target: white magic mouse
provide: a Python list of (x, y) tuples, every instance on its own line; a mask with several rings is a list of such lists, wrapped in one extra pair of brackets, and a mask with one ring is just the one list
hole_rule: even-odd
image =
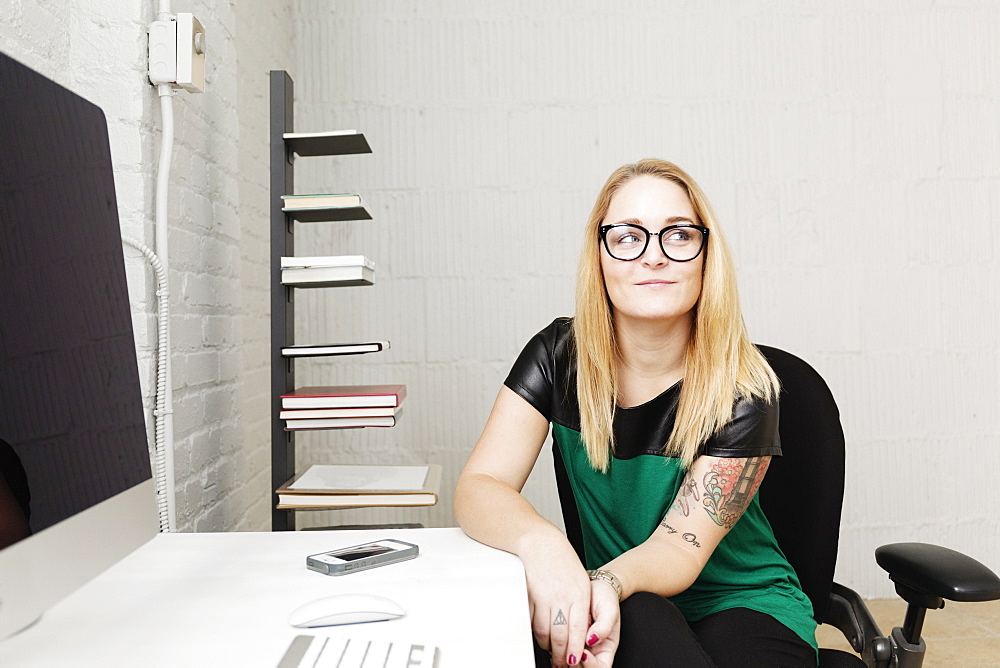
[(318, 599), (307, 603), (294, 610), (289, 616), (289, 625), (300, 628), (307, 628), (391, 620), (404, 616), (405, 612), (397, 603), (385, 597), (368, 594), (343, 594)]

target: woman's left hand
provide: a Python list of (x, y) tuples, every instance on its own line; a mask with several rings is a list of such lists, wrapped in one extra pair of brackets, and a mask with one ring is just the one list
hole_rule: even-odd
[(587, 648), (584, 659), (588, 668), (611, 668), (618, 647), (620, 626), (620, 610), (617, 591), (607, 582), (600, 580), (591, 580), (591, 617), (593, 621), (587, 632)]

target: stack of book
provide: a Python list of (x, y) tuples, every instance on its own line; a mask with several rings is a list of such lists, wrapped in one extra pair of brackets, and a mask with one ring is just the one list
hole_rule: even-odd
[(364, 256), (357, 255), (353, 256), (281, 257), (281, 284), (294, 285), (305, 287), (325, 287), (373, 285), (374, 279), (375, 263)]
[(406, 395), (406, 385), (368, 385), (303, 387), (281, 397), (283, 407), (278, 417), (286, 421), (286, 430), (303, 430), (372, 427), (394, 427), (401, 408), (401, 404)]
[(278, 497), (277, 509), (315, 509), (381, 506), (431, 506), (436, 504), (441, 480), (441, 465), (434, 464), (425, 466), (363, 466), (341, 465), (312, 465), (305, 472), (290, 479), (276, 490)]

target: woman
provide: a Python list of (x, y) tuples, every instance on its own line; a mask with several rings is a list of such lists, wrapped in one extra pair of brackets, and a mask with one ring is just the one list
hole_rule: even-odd
[[(777, 431), (778, 380), (749, 339), (739, 309), (732, 260), (704, 192), (682, 169), (662, 160), (645, 160), (617, 169), (603, 186), (588, 222), (578, 276), (575, 319), (558, 319), (528, 342), (509, 375), (456, 487), (455, 514), (464, 531), (474, 539), (519, 555), (525, 567), (534, 639), (555, 666), (743, 666), (816, 665), (812, 607), (777, 544), (755, 496), (772, 457), (781, 454)], [(520, 493), (545, 439), (550, 424), (571, 481), (581, 520), (586, 556), (584, 565), (562, 532), (539, 515)]]

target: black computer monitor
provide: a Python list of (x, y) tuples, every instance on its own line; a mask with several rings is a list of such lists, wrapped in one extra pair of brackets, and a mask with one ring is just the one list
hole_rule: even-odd
[(46, 608), (154, 536), (157, 530), (156, 508), (136, 358), (106, 120), (100, 108), (0, 52), (0, 498), (0, 639), (36, 620)]

